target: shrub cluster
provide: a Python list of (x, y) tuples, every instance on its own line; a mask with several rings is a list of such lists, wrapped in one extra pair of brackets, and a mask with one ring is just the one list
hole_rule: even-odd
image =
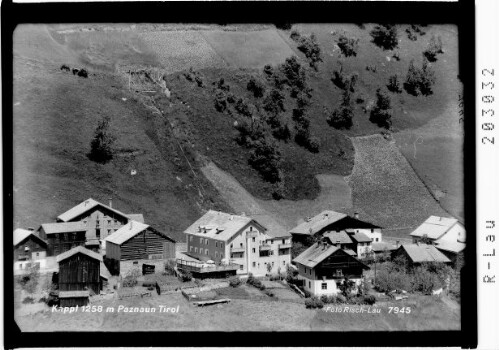
[(255, 287), (263, 291), (264, 289), (265, 291), (265, 287), (261, 281), (257, 278), (253, 276), (254, 275), (250, 273), (248, 278), (246, 281), (246, 283)]
[(27, 292), (30, 293), (35, 293), (36, 290), (38, 285), (40, 273), (39, 275), (39, 269), (38, 265), (32, 264), (28, 271), (28, 273), (17, 277), (17, 282), (21, 287), (23, 289)]
[(415, 34), (418, 34), (422, 36), (426, 34), (421, 25), (412, 24), (410, 27), (406, 28), (406, 32), (409, 39), (413, 41), (417, 40), (417, 35)]
[(389, 96), (379, 88), (378, 88), (376, 92), (377, 101), (375, 107), (371, 110), (370, 117), (370, 121), (378, 125), (379, 127), (383, 127), (390, 130), (392, 124), (391, 117), (392, 119), (391, 110), (391, 104)]
[(179, 275), (179, 278), (181, 282), (188, 282), (192, 280), (193, 278), (192, 273), (188, 271), (186, 271)]
[(174, 259), (168, 259), (164, 264), (164, 269), (166, 274), (171, 275), (175, 275), (176, 273), (175, 268), (176, 264)]
[(106, 115), (98, 124), (94, 132), (94, 136), (90, 144), (90, 151), (88, 155), (88, 158), (93, 161), (100, 163), (106, 163), (112, 159), (114, 154), (113, 145), (116, 139), (114, 135), (109, 129), (110, 118)]
[(183, 74), (185, 78), (189, 81), (194, 82), (200, 87), (204, 87), (205, 86), (202, 74), (198, 71), (196, 71), (191, 67), (188, 71)]
[(309, 36), (303, 36), (295, 30), (290, 35), (291, 39), (298, 43), (298, 49), (303, 52), (309, 61), (310, 66), (317, 71), (318, 69), (318, 63), (323, 61), (321, 49), (317, 41), (315, 34), (313, 33)]
[(382, 25), (377, 25), (370, 33), (373, 39), (373, 43), (385, 50), (392, 50), (398, 46), (398, 38), (397, 29), (395, 25), (387, 24)]
[(395, 93), (401, 93), (402, 91), (401, 84), (397, 74), (395, 74), (391, 76), (390, 75), (389, 80), (387, 86), (388, 90)]
[(260, 173), (265, 180), (271, 183), (275, 183), (281, 180), (280, 170), (281, 154), (275, 143), (266, 137), (254, 142), (254, 147), (251, 151), (249, 160), (249, 164)]
[(242, 284), (242, 282), (239, 277), (235, 276), (233, 276), (229, 278), (229, 285), (234, 288), (235, 288)]
[(348, 38), (348, 37), (342, 34), (339, 38), (338, 40), (338, 44), (337, 44), (341, 51), (346, 57), (355, 56), (357, 55), (357, 52), (359, 39), (352, 38)]
[(432, 88), (436, 81), (435, 77), (435, 73), (431, 67), (426, 59), (422, 61), (423, 63), (421, 68), (416, 68), (412, 59), (410, 63), (404, 84), (405, 90), (410, 94), (416, 96), (420, 94), (427, 96), (433, 94)]
[(138, 280), (137, 280), (141, 275), (141, 273), (139, 269), (134, 269), (130, 270), (123, 280), (122, 285), (124, 287), (134, 287), (138, 284)]
[(333, 72), (333, 76), (331, 80), (337, 87), (343, 90), (347, 90), (351, 92), (355, 92), (355, 86), (358, 79), (358, 74), (354, 72), (350, 75), (346, 75), (343, 71), (341, 64), (339, 70), (334, 70)]
[(24, 298), (22, 302), (24, 304), (33, 304), (35, 301), (35, 299), (29, 296), (28, 296)]
[(342, 101), (339, 107), (332, 112), (330, 112), (325, 106), (324, 109), (326, 116), (326, 120), (329, 125), (337, 129), (350, 129), (353, 124), (353, 120), (354, 112), (353, 107), (350, 96), (350, 92), (346, 89), (343, 93)]
[(254, 77), (251, 77), (247, 85), (247, 90), (253, 93), (254, 97), (263, 97), (265, 92), (265, 85), (258, 79)]
[(437, 55), (443, 53), (444, 51), (443, 52), (441, 37), (439, 36), (436, 38), (433, 34), (428, 45), (426, 49), (423, 53), (424, 56), (428, 61), (433, 62), (437, 61)]
[(308, 298), (305, 300), (305, 304), (306, 308), (310, 309), (314, 309), (317, 308), (322, 309), (324, 306), (324, 304), (322, 300), (314, 296), (315, 297)]

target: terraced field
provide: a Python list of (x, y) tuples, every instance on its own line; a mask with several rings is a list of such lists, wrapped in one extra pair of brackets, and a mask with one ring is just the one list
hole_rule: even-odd
[(430, 215), (448, 216), (449, 214), (444, 211), (435, 200), (407, 161), (400, 153), (394, 143), (387, 141), (380, 134), (370, 136), (352, 138), (355, 151), (355, 163), (352, 174), (349, 178), (348, 182), (352, 189), (354, 207), (360, 211), (362, 215), (383, 227), (391, 228), (416, 226), (422, 223)]

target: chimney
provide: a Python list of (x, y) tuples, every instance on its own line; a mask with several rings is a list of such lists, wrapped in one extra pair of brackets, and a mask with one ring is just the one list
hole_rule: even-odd
[(354, 213), (354, 218), (357, 219), (359, 219), (359, 213), (357, 212)]
[(324, 214), (323, 215), (323, 220), (327, 219), (328, 218), (328, 214), (326, 213)]
[(109, 207), (112, 208), (112, 199), (110, 196), (109, 201)]
[(396, 240), (396, 247), (399, 247), (400, 243), (400, 241), (398, 240)]

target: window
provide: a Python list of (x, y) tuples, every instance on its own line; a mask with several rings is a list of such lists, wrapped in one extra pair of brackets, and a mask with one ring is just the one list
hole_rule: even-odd
[(252, 237), (252, 242), (255, 242), (255, 237)]
[(311, 282), (310, 281), (308, 282), (309, 288), (311, 288)]
[(271, 240), (271, 244), (275, 243), (273, 242), (275, 241)]
[(192, 242), (193, 241), (193, 237), (192, 234), (189, 238), (189, 241)]
[(223, 257), (223, 253), (220, 253), (220, 258), (223, 259), (224, 255)]
[(203, 244), (203, 238), (200, 238), (200, 244)]
[(256, 253), (256, 249), (254, 248), (252, 249), (253, 253)]
[(272, 266), (274, 266), (274, 262), (272, 262)]
[(375, 232), (374, 231), (374, 229), (371, 229), (371, 233)]
[(192, 252), (193, 248), (191, 245), (189, 251)]
[(39, 257), (39, 252), (36, 252), (36, 257)]
[(283, 266), (285, 266), (285, 261), (283, 261)]
[(215, 252), (215, 258), (218, 258), (218, 252)]
[(205, 239), (205, 245), (209, 245), (209, 243), (208, 239)]
[(195, 254), (196, 253), (198, 252), (198, 248), (196, 246), (194, 249)]
[(239, 265), (239, 269), (242, 270), (244, 269), (244, 265)]
[(111, 220), (108, 220), (108, 225), (112, 224), (111, 223)]
[(342, 270), (340, 269), (336, 269), (336, 275), (340, 275), (339, 276), (343, 275)]
[(253, 227), (251, 225), (250, 227), (250, 232), (254, 231), (253, 230)]
[(208, 255), (208, 249), (205, 249), (205, 255)]
[(256, 262), (254, 262), (252, 263), (253, 267), (256, 267)]
[(282, 244), (285, 244), (286, 242), (286, 240), (284, 238), (282, 241)]
[(322, 291), (323, 290), (327, 290), (327, 283), (322, 283), (321, 286)]
[(379, 238), (376, 238), (376, 242), (380, 241), (379, 240)]
[(231, 250), (233, 247), (233, 243), (231, 243), (230, 246)]
[(215, 241), (215, 247), (219, 248), (218, 247), (218, 243), (219, 242)]
[(240, 247), (242, 248), (243, 247), (243, 243), (240, 243)]
[(138, 265), (138, 261), (134, 261), (133, 263), (134, 265)]

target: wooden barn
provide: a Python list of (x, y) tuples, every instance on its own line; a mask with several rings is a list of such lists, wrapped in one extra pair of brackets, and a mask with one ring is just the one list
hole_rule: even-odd
[(175, 240), (160, 232), (148, 225), (133, 220), (111, 235), (106, 238), (106, 259), (122, 262), (127, 261), (152, 260), (175, 259), (176, 255), (175, 248)]
[[(102, 257), (98, 254), (81, 246), (78, 246), (57, 256), (57, 261), (59, 265), (58, 283), (59, 285), (59, 298), (61, 301), (61, 307), (65, 296), (68, 300), (63, 302), (70, 305), (65, 306), (85, 305), (81, 299), (85, 299), (84, 294), (87, 293), (87, 298), (90, 291), (96, 294), (100, 293), (101, 284), (100, 271), (100, 265), (102, 261)], [(82, 293), (65, 293), (63, 292), (73, 292), (78, 291)]]
[(39, 230), (40, 237), (47, 240), (48, 245), (47, 256), (56, 256), (69, 250), (77, 246), (85, 246), (86, 242), (86, 233), (87, 229), (86, 225), (81, 222), (71, 222), (67, 223), (52, 223), (42, 224)]

